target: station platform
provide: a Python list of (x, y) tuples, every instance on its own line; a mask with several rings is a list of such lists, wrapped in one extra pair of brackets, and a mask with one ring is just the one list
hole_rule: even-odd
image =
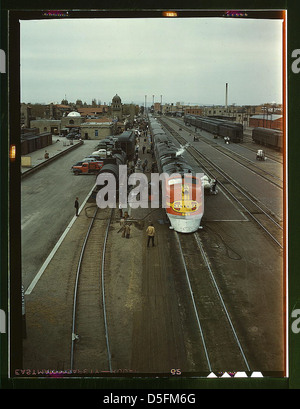
[[(52, 136), (52, 145), (47, 146), (41, 149), (34, 151), (27, 155), (23, 155), (21, 160), (28, 163), (28, 166), (21, 166), (21, 171), (22, 175), (40, 165), (54, 158), (57, 158), (63, 154), (81, 145), (83, 142), (79, 140), (70, 140), (65, 137), (58, 137)], [(48, 153), (49, 158), (45, 158), (45, 153)]]

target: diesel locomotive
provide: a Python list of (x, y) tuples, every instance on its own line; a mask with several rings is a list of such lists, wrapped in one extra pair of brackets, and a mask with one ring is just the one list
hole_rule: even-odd
[(178, 153), (178, 149), (169, 137), (167, 136), (162, 127), (151, 115), (149, 119), (153, 150), (157, 165), (158, 173), (166, 175), (163, 179), (161, 188), (164, 189), (165, 197), (165, 202), (162, 207), (165, 207), (167, 216), (173, 229), (178, 232), (185, 233), (191, 233), (199, 229), (204, 210), (204, 190), (202, 180), (203, 173), (195, 173), (191, 165), (186, 161), (182, 155)]

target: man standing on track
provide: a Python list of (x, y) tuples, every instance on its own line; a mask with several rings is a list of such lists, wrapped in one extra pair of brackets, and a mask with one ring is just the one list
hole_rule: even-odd
[(155, 246), (154, 243), (155, 229), (153, 225), (153, 223), (150, 223), (146, 231), (147, 235), (148, 233), (148, 238), (147, 247), (149, 247), (150, 241), (151, 239), (152, 243), (152, 246)]

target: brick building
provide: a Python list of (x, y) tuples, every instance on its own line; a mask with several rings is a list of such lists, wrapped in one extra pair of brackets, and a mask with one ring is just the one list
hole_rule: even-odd
[(261, 115), (254, 115), (250, 117), (249, 124), (250, 127), (260, 127), (274, 129), (283, 130), (283, 117), (282, 115), (272, 114), (263, 114)]
[(189, 114), (193, 115), (197, 115), (202, 116), (203, 114), (203, 109), (199, 107), (195, 107), (191, 106), (184, 109), (184, 114), (187, 115), (185, 114), (189, 115)]

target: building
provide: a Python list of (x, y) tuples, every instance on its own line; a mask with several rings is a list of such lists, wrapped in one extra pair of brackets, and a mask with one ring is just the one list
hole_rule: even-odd
[(82, 106), (81, 100), (77, 100), (77, 109), (71, 102), (68, 106), (68, 101), (62, 101), (62, 104), (51, 104), (40, 107), (43, 114), (42, 118), (37, 118), (32, 116), (32, 106), (28, 104), (21, 104), (21, 122), (23, 128), (37, 128), (39, 132), (49, 132), (54, 135), (64, 134), (65, 135), (73, 128), (78, 128), (81, 133), (82, 139), (102, 139), (112, 135), (118, 134), (122, 132), (127, 128), (132, 127), (138, 110), (137, 106), (133, 104), (128, 104), (122, 105), (121, 99), (117, 94), (113, 97), (111, 106), (103, 105), (98, 105), (94, 104), (90, 107)]
[(108, 110), (108, 106), (104, 105), (100, 105), (102, 106), (94, 107), (81, 107), (77, 109), (78, 113), (84, 118), (94, 118), (104, 115), (102, 114), (107, 114)]
[(154, 112), (157, 113), (161, 113), (162, 111), (161, 103), (157, 102), (155, 102), (154, 105)]
[(106, 120), (105, 122), (100, 120), (99, 121), (93, 120), (90, 121), (82, 123), (80, 128), (81, 130), (81, 135), (82, 139), (93, 139), (97, 140), (106, 138), (114, 134), (115, 132), (116, 124), (117, 123)]
[[(52, 144), (52, 136), (50, 132), (41, 132), (41, 134), (37, 128), (32, 129), (24, 128), (21, 131), (21, 156), (28, 155), (32, 152), (37, 150), (42, 149)], [(26, 161), (29, 166), (31, 165), (31, 161)], [(23, 162), (22, 165), (23, 167)]]
[(203, 114), (203, 108), (198, 106), (193, 106), (185, 108), (184, 109), (184, 115), (189, 114), (194, 115), (198, 115), (202, 116)]
[(72, 110), (71, 106), (70, 105), (62, 104), (56, 104), (50, 103), (50, 104), (46, 106), (45, 110), (46, 114), (46, 118), (51, 119), (60, 119), (63, 117), (68, 115)]
[(47, 109), (46, 105), (40, 104), (31, 104), (21, 103), (20, 112), (21, 110), (21, 126), (26, 128), (30, 127), (30, 121), (32, 120), (46, 118)]
[(42, 133), (47, 132), (53, 135), (59, 135), (61, 131), (61, 122), (60, 120), (42, 119), (38, 119), (34, 120), (30, 120), (30, 128), (37, 128), (39, 133)]
[(250, 117), (249, 124), (250, 127), (259, 127), (268, 128), (272, 129), (283, 130), (283, 117), (282, 115), (274, 114), (262, 114), (258, 115), (254, 115)]
[(81, 116), (79, 112), (73, 111), (66, 116), (61, 118), (61, 125), (62, 129), (68, 128), (69, 129), (76, 127), (76, 128), (80, 127), (82, 122), (83, 122), (83, 118)]
[(121, 98), (116, 94), (113, 98), (112, 101), (111, 109), (111, 113), (113, 120), (116, 119), (120, 122), (120, 120), (121, 122), (123, 117), (122, 108)]

